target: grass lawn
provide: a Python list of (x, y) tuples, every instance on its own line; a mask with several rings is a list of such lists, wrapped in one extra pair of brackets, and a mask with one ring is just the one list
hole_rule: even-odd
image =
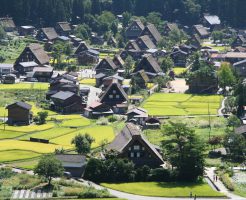
[(7, 131), (0, 130), (0, 140), (5, 139), (9, 139), (19, 137), (25, 134), (27, 134), (22, 132), (9, 131), (5, 130)]
[(48, 90), (49, 84), (47, 83), (17, 83), (15, 84), (0, 84), (0, 90), (26, 90), (30, 89), (31, 91), (31, 89), (36, 90)]
[(191, 192), (197, 195), (197, 197), (220, 197), (224, 196), (223, 194), (218, 192), (214, 190), (206, 183), (168, 183), (148, 182), (142, 182), (138, 183), (129, 183), (111, 184), (103, 183), (102, 185), (108, 188), (133, 194), (146, 196), (165, 197), (189, 197), (190, 193)]
[(0, 162), (13, 161), (19, 160), (28, 159), (40, 156), (40, 154), (34, 152), (21, 150), (11, 150), (7, 151), (0, 151)]
[(88, 85), (95, 86), (96, 84), (96, 79), (90, 78), (91, 79), (87, 78), (89, 79), (84, 79), (80, 80), (80, 84)]
[(208, 105), (209, 103), (210, 110), (210, 114), (217, 114), (217, 112), (220, 107), (222, 99), (222, 96), (216, 95), (203, 95), (181, 94), (172, 94), (158, 93), (151, 96), (144, 102), (142, 106), (148, 111), (150, 115), (159, 116), (171, 116), (194, 115), (207, 115), (208, 113)]
[(234, 183), (235, 185), (235, 189), (234, 193), (240, 196), (245, 197), (246, 197), (246, 183)]
[(42, 139), (46, 139), (48, 140), (56, 138), (69, 133), (76, 130), (68, 128), (60, 127), (56, 127), (54, 128), (43, 131), (38, 132), (31, 134), (26, 135), (20, 138), (20, 140), (30, 140), (30, 136), (31, 137)]
[(81, 119), (75, 119), (63, 121), (62, 126), (67, 127), (81, 127), (90, 125), (90, 120), (86, 118), (82, 117), (79, 118)]
[[(0, 143), (0, 151), (14, 150), (19, 151), (29, 151), (42, 154), (52, 153), (56, 150), (54, 149), (60, 149), (63, 147), (60, 145), (50, 144), (38, 143), (25, 141), (13, 140), (1, 140)], [(64, 147), (64, 149), (69, 149), (65, 147)], [(10, 157), (9, 159), (11, 159)]]
[(94, 127), (90, 127), (79, 130), (72, 133), (71, 134), (67, 134), (63, 136), (56, 138), (50, 141), (50, 142), (61, 145), (66, 146), (72, 148), (71, 141), (75, 136), (79, 134), (83, 134), (87, 133), (95, 139), (95, 141), (92, 145), (93, 148), (100, 146), (101, 142), (106, 139), (110, 142), (111, 141), (113, 140), (115, 135), (114, 134), (113, 128), (109, 126), (92, 126)]

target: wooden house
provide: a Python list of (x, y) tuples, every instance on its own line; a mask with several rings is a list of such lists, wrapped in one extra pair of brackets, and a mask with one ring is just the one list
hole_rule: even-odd
[(82, 98), (76, 94), (72, 92), (66, 91), (60, 91), (50, 97), (52, 101), (51, 105), (51, 109), (52, 109), (63, 114), (77, 113), (81, 113), (83, 109), (82, 102)]
[(148, 35), (143, 35), (145, 36), (141, 36), (136, 39), (136, 43), (140, 49), (141, 50), (155, 49), (156, 47), (154, 43), (152, 41)]
[(32, 106), (24, 102), (16, 102), (14, 103), (9, 105), (5, 108), (8, 110), (8, 119), (7, 123), (10, 125), (29, 125), (31, 122), (32, 118), (32, 114), (31, 110)]
[(90, 50), (89, 49), (89, 47), (87, 46), (85, 42), (81, 42), (77, 48), (75, 52), (75, 55), (77, 55), (81, 53), (82, 52)]
[(231, 46), (231, 47), (235, 49), (235, 48), (240, 47), (246, 47), (246, 40), (244, 36), (242, 35), (238, 35), (234, 41), (233, 42)]
[(41, 45), (37, 44), (31, 44), (26, 47), (17, 59), (15, 63), (15, 66), (19, 64), (19, 63), (28, 62), (32, 62), (32, 61), (38, 64), (39, 65), (45, 65), (49, 64), (49, 57), (47, 53), (46, 53)]
[(115, 64), (111, 59), (112, 58), (107, 57), (103, 59), (102, 59), (99, 64), (95, 67), (96, 74), (103, 73), (106, 75), (112, 75), (116, 73), (118, 68)]
[(146, 165), (152, 168), (160, 168), (160, 166), (164, 164), (164, 161), (160, 153), (158, 148), (152, 144), (143, 136), (139, 127), (131, 123), (127, 123), (123, 130), (118, 134), (111, 144), (108, 145), (107, 150), (110, 151), (114, 151), (118, 152), (120, 158), (126, 158), (133, 162), (134, 163), (136, 167), (141, 167), (145, 165)]
[(124, 69), (124, 64), (125, 64), (124, 60), (119, 56), (121, 55), (115, 55), (113, 59), (114, 64), (116, 65), (118, 69)]
[(114, 113), (123, 113), (127, 112), (128, 106), (128, 96), (122, 87), (117, 80), (114, 79), (113, 81), (108, 87), (100, 96), (100, 102), (110, 106), (113, 109)]
[(145, 26), (144, 30), (142, 31), (141, 36), (148, 35), (152, 42), (156, 45), (158, 44), (158, 43), (161, 39), (161, 35), (155, 26), (156, 25), (151, 24), (147, 24), (149, 25)]
[(1, 63), (0, 64), (0, 78), (3, 74), (4, 75), (10, 74), (14, 72), (14, 65), (13, 64)]
[(199, 24), (198, 25), (194, 25), (193, 28), (194, 34), (198, 34), (201, 39), (205, 39), (209, 37), (210, 34), (206, 28), (207, 27), (202, 26), (204, 25)]
[(101, 35), (96, 34), (98, 33), (92, 33), (91, 36), (91, 43), (94, 45), (103, 45), (105, 41), (103, 36)]
[(227, 52), (225, 55), (225, 60), (226, 62), (230, 62), (231, 64), (235, 64), (234, 63), (242, 61), (246, 59), (246, 53), (244, 52)]
[(33, 70), (33, 78), (35, 78), (40, 82), (48, 82), (50, 81), (53, 74), (53, 67), (48, 66), (46, 67), (35, 67)]
[(5, 18), (0, 18), (0, 24), (3, 28), (5, 32), (12, 32), (16, 30), (16, 26), (13, 20), (13, 18), (9, 17), (3, 17)]
[(131, 40), (126, 44), (125, 49), (127, 51), (133, 50), (136, 51), (141, 51), (140, 47), (138, 45), (135, 40)]
[(118, 80), (116, 81), (120, 82), (118, 83), (122, 85), (124, 80), (124, 78), (118, 75), (118, 73), (115, 74), (111, 76), (108, 76), (104, 78), (103, 77), (103, 82), (102, 82), (105, 89), (106, 86), (106, 88), (110, 85), (111, 85), (114, 80)]
[(221, 22), (220, 18), (216, 15), (204, 14), (203, 21), (204, 26), (209, 28), (211, 32), (217, 30), (219, 30), (221, 27)]
[(21, 75), (24, 75), (29, 72), (32, 72), (34, 68), (39, 66), (39, 64), (37, 64), (37, 63), (33, 61), (28, 61), (30, 62), (21, 62), (15, 65), (15, 70), (19, 72), (18, 73)]
[(134, 70), (133, 73), (140, 72), (138, 71), (144, 70), (147, 75), (148, 73), (149, 78), (153, 76), (154, 77), (162, 73), (162, 71), (160, 67), (160, 66), (155, 58), (151, 55), (144, 55), (140, 62), (139, 63)]
[(136, 108), (134, 108), (130, 110), (126, 113), (127, 117), (127, 122), (129, 122), (143, 126), (145, 125), (145, 122), (148, 118), (148, 114), (146, 110), (142, 108), (138, 107)]
[(2, 79), (2, 83), (7, 84), (14, 84), (15, 83), (17, 78), (15, 74), (6, 74), (8, 75), (4, 75)]
[(194, 34), (193, 34), (191, 38), (188, 42), (188, 44), (196, 48), (196, 49), (200, 49), (202, 46), (202, 42), (200, 37), (198, 36), (200, 35)]
[(20, 26), (19, 28), (19, 32), (20, 36), (29, 36), (34, 35), (35, 31), (35, 27), (30, 25), (26, 26)]
[(174, 66), (182, 67), (186, 67), (188, 55), (189, 54), (179, 49), (177, 49), (173, 51), (170, 56), (172, 59), (174, 63)]
[(101, 54), (97, 51), (92, 49), (89, 49), (89, 50), (81, 52), (77, 55), (78, 63), (81, 65), (88, 65), (95, 64), (99, 62), (99, 54)]
[(178, 28), (177, 24), (173, 23), (166, 23), (164, 26), (163, 34), (166, 36), (168, 36), (171, 31), (175, 30), (179, 29)]
[(55, 26), (56, 32), (60, 35), (65, 36), (69, 36), (72, 30), (70, 23), (66, 22), (57, 22), (56, 27)]
[(125, 33), (126, 38), (130, 40), (134, 39), (133, 40), (138, 38), (144, 29), (144, 24), (139, 20), (134, 20), (126, 30)]
[(233, 64), (233, 67), (235, 71), (236, 71), (239, 76), (244, 77), (246, 78), (246, 59), (241, 61), (240, 61)]
[(53, 42), (58, 38), (58, 34), (57, 33), (53, 27), (49, 27), (45, 28), (42, 28), (39, 30), (37, 35), (36, 38), (41, 41), (46, 41)]
[(71, 176), (72, 177), (79, 178), (83, 177), (85, 170), (87, 162), (86, 161), (86, 156), (82, 155), (68, 154), (56, 154), (55, 156), (60, 162), (61, 160), (62, 165), (64, 169), (65, 173), (69, 173)]
[(88, 118), (96, 118), (96, 119), (104, 116), (108, 116), (113, 114), (113, 112), (110, 106), (104, 103), (98, 102), (96, 101), (87, 106), (84, 110), (84, 116)]
[(145, 72), (144, 70), (141, 70), (137, 72), (132, 74), (132, 79), (133, 77), (135, 81), (138, 86), (143, 89), (146, 89), (147, 85), (150, 81), (149, 77), (148, 76)]

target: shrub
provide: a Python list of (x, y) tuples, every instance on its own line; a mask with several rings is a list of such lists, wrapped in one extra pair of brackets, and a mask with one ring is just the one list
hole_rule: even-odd
[(221, 180), (225, 186), (225, 187), (231, 191), (234, 191), (235, 190), (234, 185), (231, 181), (228, 174), (223, 174), (221, 175), (220, 176)]
[(97, 120), (97, 125), (101, 125), (105, 126), (108, 125), (108, 119), (104, 117), (102, 117)]
[(70, 188), (65, 188), (63, 189), (64, 193), (64, 196), (79, 196), (80, 192), (81, 194), (82, 189), (81, 188), (77, 188), (69, 187)]
[(92, 188), (89, 188), (82, 192), (78, 195), (78, 198), (106, 198), (111, 197), (108, 191), (106, 190), (95, 190), (97, 189), (90, 187)]
[(119, 119), (115, 116), (113, 115), (109, 117), (108, 120), (108, 121), (112, 123), (117, 121)]
[(12, 177), (15, 173), (13, 172), (12, 171), (10, 168), (1, 168), (0, 171), (0, 179), (4, 179)]
[(149, 176), (149, 180), (152, 181), (160, 181), (169, 182), (173, 180), (173, 178), (172, 178), (169, 170), (160, 168), (156, 168), (158, 169), (152, 169)]

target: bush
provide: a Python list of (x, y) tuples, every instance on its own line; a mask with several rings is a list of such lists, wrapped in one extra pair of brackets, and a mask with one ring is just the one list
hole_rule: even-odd
[(223, 183), (228, 190), (233, 191), (235, 190), (234, 184), (232, 183), (230, 179), (228, 174), (223, 174), (219, 176), (221, 177), (220, 178)]
[(106, 198), (111, 197), (108, 191), (106, 190), (97, 190), (94, 188), (88, 188), (88, 189), (82, 192), (78, 195), (78, 198)]
[(12, 172), (13, 171), (9, 168), (1, 168), (0, 171), (0, 181), (2, 179), (6, 179), (11, 177), (16, 173)]
[(170, 171), (166, 169), (160, 168), (156, 168), (158, 169), (152, 169), (149, 176), (149, 180), (152, 181), (156, 181), (169, 182), (174, 180), (174, 179), (171, 175)]
[(115, 116), (113, 115), (109, 117), (108, 120), (108, 121), (112, 123), (117, 121), (119, 119)]
[(64, 195), (65, 196), (79, 196), (80, 192), (81, 194), (82, 189), (81, 188), (77, 188), (69, 187), (70, 188), (65, 188), (63, 189)]
[(107, 123), (109, 123), (107, 118), (103, 117), (99, 118), (97, 121), (97, 125), (101, 125), (105, 126), (109, 124)]

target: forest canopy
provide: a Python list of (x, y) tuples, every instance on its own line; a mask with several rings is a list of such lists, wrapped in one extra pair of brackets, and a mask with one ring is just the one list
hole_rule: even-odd
[(1, 17), (12, 16), (17, 24), (32, 24), (40, 26), (49, 26), (53, 25), (58, 21), (67, 21), (75, 23), (81, 22), (83, 23), (88, 15), (99, 15), (104, 11), (110, 11), (114, 14), (121, 14), (126, 11), (137, 16), (146, 16), (151, 12), (159, 12), (163, 20), (180, 22), (185, 25), (190, 25), (196, 23), (198, 23), (204, 13), (216, 14), (226, 23), (231, 26), (238, 27), (242, 27), (246, 22), (246, 1), (238, 0), (161, 0), (17, 0), (1, 0), (0, 13)]

